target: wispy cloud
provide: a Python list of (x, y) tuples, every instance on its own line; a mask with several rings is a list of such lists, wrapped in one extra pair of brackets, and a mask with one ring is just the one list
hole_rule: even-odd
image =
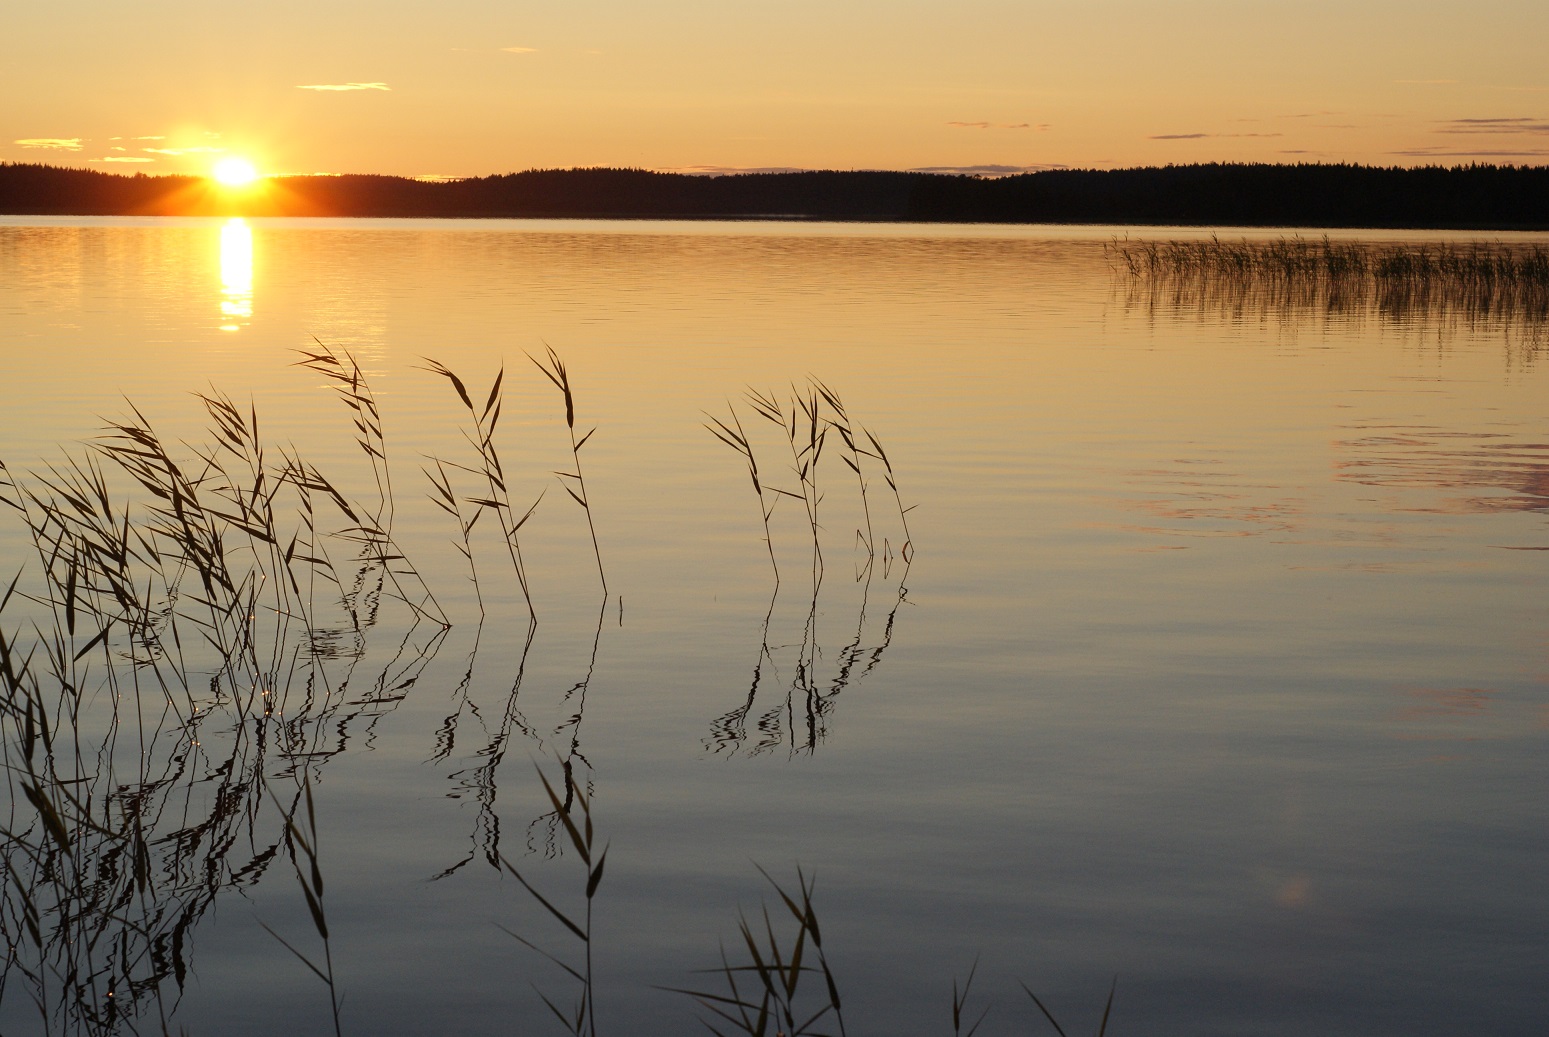
[(213, 154), (225, 152), (225, 148), (209, 146), (196, 146), (183, 148), (142, 148), (145, 153), (172, 156), (178, 156), (190, 154)]
[(774, 166), (746, 167), (738, 167), (718, 165), (693, 165), (681, 167), (658, 167), (653, 171), (712, 177), (745, 174), (803, 172), (809, 171), (802, 167)]
[(33, 138), (16, 140), (12, 143), (26, 148), (79, 151), (82, 147), (82, 138)]
[(1525, 117), (1492, 117), (1490, 118), (1462, 118), (1449, 120), (1434, 131), (1438, 133), (1453, 134), (1517, 134), (1540, 135), (1549, 134), (1549, 121)]
[(1183, 140), (1229, 138), (1275, 138), (1284, 136), (1284, 133), (1277, 132), (1219, 133), (1192, 132), (1194, 133), (1164, 134), (1149, 135), (1146, 139), (1157, 140)]
[(946, 122), (947, 126), (957, 128), (986, 129), (1010, 129), (1014, 130), (1029, 129), (1036, 129), (1040, 131), (1048, 130), (1051, 124), (1046, 123), (1034, 125), (1026, 122), (1015, 124), (1003, 124), (984, 121), (954, 121)]
[(94, 162), (127, 163), (149, 163), (156, 160), (138, 156), (109, 156), (98, 159), (94, 158), (87, 161)]
[(324, 84), (298, 85), (296, 89), (324, 92), (379, 91), (389, 91), (390, 87), (384, 82), (351, 82), (343, 84)]
[(521, 46), (510, 46), (508, 47), (500, 48), (502, 52), (508, 53), (521, 54), (534, 53), (538, 50), (536, 48)]
[(1389, 152), (1388, 154), (1401, 156), (1431, 158), (1543, 158), (1549, 155), (1549, 148), (1509, 150), (1465, 150), (1457, 149), (1451, 150), (1438, 147), (1418, 147)]
[(979, 176), (992, 178), (1048, 170), (1070, 168), (1066, 165), (1058, 162), (1048, 164), (1019, 165), (999, 164), (985, 164), (962, 166), (935, 166), (910, 168), (908, 172)]

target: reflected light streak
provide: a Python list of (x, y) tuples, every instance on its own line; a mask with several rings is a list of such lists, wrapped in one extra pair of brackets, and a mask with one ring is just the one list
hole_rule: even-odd
[(222, 226), (220, 236), (221, 315), (228, 321), (220, 327), (224, 331), (236, 331), (252, 317), (253, 268), (253, 246), (251, 229), (241, 217), (233, 217)]

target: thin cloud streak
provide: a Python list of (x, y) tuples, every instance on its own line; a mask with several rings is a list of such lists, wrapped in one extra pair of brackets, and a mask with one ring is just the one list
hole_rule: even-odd
[(25, 148), (77, 151), (81, 150), (83, 138), (32, 138), (14, 140), (13, 143)]
[(536, 48), (520, 46), (512, 46), (508, 47), (500, 48), (501, 52), (519, 54), (525, 54), (538, 52)]
[(1410, 157), (1435, 158), (1541, 158), (1549, 155), (1549, 148), (1514, 150), (1447, 150), (1435, 147), (1419, 147), (1388, 152), (1388, 154)]
[(298, 85), (297, 89), (322, 92), (384, 91), (389, 91), (390, 87), (384, 82), (351, 82), (343, 84), (324, 84)]
[(1070, 168), (1064, 163), (1045, 163), (1028, 165), (988, 164), (961, 166), (934, 166), (909, 168), (906, 172), (953, 175), (978, 176), (992, 178), (1049, 170)]
[(1543, 135), (1549, 133), (1549, 122), (1526, 117), (1491, 117), (1487, 118), (1460, 118), (1451, 120), (1433, 132), (1448, 134), (1492, 134), (1496, 135), (1511, 134)]
[(787, 173), (804, 172), (811, 171), (803, 167), (777, 166), (739, 167), (707, 164), (676, 167), (658, 167), (652, 171), (658, 172), (713, 177), (749, 174)]
[(1275, 138), (1284, 136), (1284, 133), (1276, 132), (1259, 133), (1255, 132), (1245, 133), (1210, 133), (1196, 132), (1194, 133), (1168, 134), (1149, 135), (1146, 139), (1155, 140), (1184, 140), (1230, 138)]
[(1048, 130), (1052, 124), (1037, 124), (1036, 128), (1031, 123), (1007, 124), (993, 123), (986, 121), (954, 121), (946, 122), (947, 126), (957, 128), (988, 129), (1008, 129), (1015, 130), (1035, 128), (1040, 131)]

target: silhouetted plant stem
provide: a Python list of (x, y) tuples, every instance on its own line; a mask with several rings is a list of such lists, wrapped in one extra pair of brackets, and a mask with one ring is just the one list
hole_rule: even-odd
[(907, 523), (907, 514), (914, 506), (904, 507), (901, 499), (892, 465), (876, 436), (869, 430), (863, 430), (877, 457), (884, 464), (885, 481), (894, 494), (905, 537), (900, 553), (906, 564), (912, 560), (912, 540)]
[(519, 529), (529, 520), (542, 498), (542, 493), (519, 518), (515, 516), (503, 468), (494, 441), (494, 434), (501, 415), (503, 367), (498, 372), (482, 409), (475, 406), (461, 378), (438, 362), (425, 357), (430, 372), (446, 377), (469, 413), (472, 423), (471, 431), (464, 429), (464, 436), (477, 452), (479, 460), (478, 468), (453, 464), (484, 479), (488, 491), (485, 497), (468, 498), (468, 503), (495, 511), (501, 530), (502, 538), (528, 608), (530, 618), (536, 623), (536, 614), (518, 536)]
[(828, 404), (834, 416), (826, 421), (828, 426), (838, 432), (844, 445), (844, 452), (840, 452), (840, 457), (856, 476), (864, 521), (864, 531), (857, 529), (857, 537), (865, 545), (867, 556), (864, 571), (869, 572), (875, 557), (875, 539), (872, 527), (866, 483), (861, 466), (861, 451), (857, 448), (854, 436), (846, 410), (838, 396), (821, 381), (813, 378), (813, 385)]
[[(1067, 1037), (1065, 1032), (1043, 1001), (1024, 983), (1019, 983), (1024, 991), (1033, 1001), (1060, 1037)], [(1116, 990), (1117, 978), (1115, 975), (1100, 1021), (1097, 1037), (1104, 1037), (1109, 1020)]]
[(779, 570), (774, 551), (770, 520), (775, 502), (766, 502), (765, 488), (760, 479), (757, 462), (752, 447), (736, 413), (735, 407), (728, 404), (731, 426), (707, 413), (711, 423), (704, 426), (707, 430), (736, 451), (743, 457), (759, 502), (761, 520), (765, 534), (764, 539), (769, 554), (777, 588), (779, 584)]
[(607, 597), (607, 585), (591, 508), (580, 458), (580, 450), (596, 431), (595, 427), (577, 441), (575, 427), (575, 406), (567, 369), (553, 348), (547, 347), (548, 364), (528, 355), (535, 365), (561, 391), (564, 400), (566, 421), (575, 468), (574, 472), (555, 472), (562, 479), (573, 479), (576, 483), (575, 490), (565, 484), (566, 491), (585, 511), (604, 596)]
[[(846, 1034), (838, 985), (823, 948), (822, 933), (813, 902), (814, 882), (797, 867), (798, 891), (793, 895), (780, 886), (762, 867), (758, 867), (797, 926), (794, 937), (784, 938), (778, 933), (767, 904), (761, 909), (761, 925), (741, 914), (738, 925), (747, 964), (733, 965), (723, 946), (720, 967), (702, 971), (720, 975), (725, 982), (725, 993), (681, 988), (664, 988), (691, 997), (716, 1019), (749, 1037), (818, 1037), (814, 1025), (831, 1016), (840, 1037)], [(802, 986), (802, 978), (820, 975), (824, 984), (815, 996), (808, 993), (813, 985)], [(710, 1019), (701, 1018), (709, 1030), (721, 1036), (722, 1032)], [(740, 976), (753, 980), (752, 990), (745, 990), (738, 982)], [(807, 964), (808, 948), (817, 965)]]

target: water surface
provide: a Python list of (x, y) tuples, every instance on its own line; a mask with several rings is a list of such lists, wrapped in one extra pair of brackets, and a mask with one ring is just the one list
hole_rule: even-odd
[[(693, 1002), (658, 988), (698, 984), (768, 889), (755, 864), (785, 883), (810, 873), (850, 1033), (949, 1032), (952, 982), (978, 961), (975, 996), (995, 1006), (982, 1033), (1039, 1032), (1023, 980), (1071, 1026), (1092, 1026), (1117, 974), (1116, 1033), (1536, 1033), (1544, 1018), (1549, 680), (1549, 416), (1542, 354), (1518, 329), (1375, 311), (1168, 305), (1118, 280), (1103, 253), (1114, 229), (552, 221), (0, 220), (0, 456), (19, 479), (137, 409), (187, 458), (210, 437), (197, 393), (223, 392), (256, 416), (272, 462), (293, 448), (357, 498), (377, 492), (344, 407), (297, 355), (318, 341), (357, 357), (381, 408), (398, 540), (453, 625), (443, 632), (365, 577), (346, 610), (321, 589), (311, 634), (268, 614), (260, 626), (283, 709), (258, 717), (201, 688), (203, 720), (154, 718), (83, 755), (83, 777), (145, 757), (179, 762), (146, 788), (153, 879), (135, 897), (184, 918), (135, 1026), (223, 1034), (331, 1031), (326, 988), (260, 926), (318, 950), (279, 820), (306, 775), (315, 798), (331, 945), (347, 1033), (537, 1032), (554, 1021), (532, 988), (568, 999), (565, 977), (498, 927), (567, 952), (566, 935), (496, 862), (501, 855), (571, 905), (585, 880), (533, 769), (576, 774), (610, 850), (594, 918), (599, 1030), (668, 1035), (695, 1029)], [(797, 490), (781, 434), (744, 401), (749, 386), (787, 401), (816, 377), (885, 445), (907, 513), (908, 535), (877, 467), (867, 468), (875, 561), (856, 542), (867, 517), (833, 440), (821, 461), (823, 573), (815, 589), (802, 506), (785, 498), (771, 517), (778, 586), (747, 471), (702, 425), (736, 407), (770, 486)], [(505, 364), (499, 441), (514, 500), (543, 499), (522, 532), (537, 628), (485, 523), (475, 544), (484, 620), (450, 521), (428, 501), (427, 457), (472, 464), (462, 403), (425, 357), (460, 373), (478, 407)], [(551, 345), (569, 366), (589, 495), (608, 587), (604, 598), (583, 513), (553, 473), (572, 464), (562, 398), (529, 360)], [(13, 967), (0, 1001), (4, 1032), (42, 1032), (25, 978)], [(13, 521), (0, 538), (7, 571), (41, 564)], [(13, 601), (3, 615), (19, 637), (29, 605)], [(13, 832), (30, 815), (13, 782)], [(13, 891), (6, 933), (23, 941)]]

